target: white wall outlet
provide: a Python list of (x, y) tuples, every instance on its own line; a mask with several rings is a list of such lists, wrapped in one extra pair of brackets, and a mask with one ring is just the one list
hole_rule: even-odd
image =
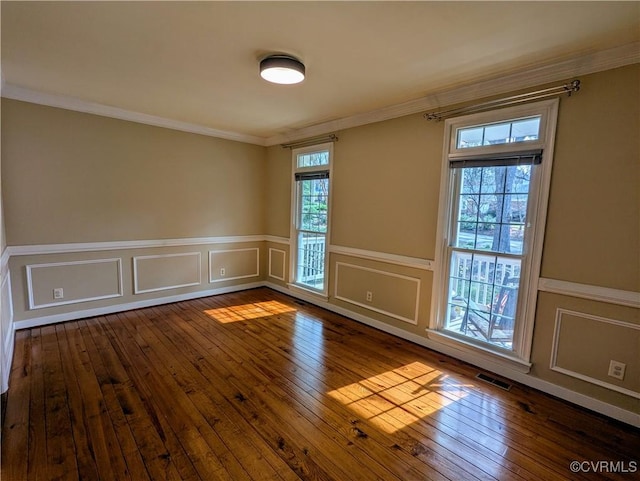
[(56, 299), (63, 299), (64, 297), (64, 295), (63, 288), (57, 288), (53, 289), (53, 298)]
[(220, 276), (223, 277), (225, 276), (226, 272), (225, 268), (221, 268), (220, 271)]
[(608, 376), (616, 378), (623, 381), (626, 368), (626, 364), (611, 359), (609, 367)]
[(373, 295), (371, 291), (367, 291), (366, 294), (366, 301), (371, 302), (372, 302), (373, 296)]

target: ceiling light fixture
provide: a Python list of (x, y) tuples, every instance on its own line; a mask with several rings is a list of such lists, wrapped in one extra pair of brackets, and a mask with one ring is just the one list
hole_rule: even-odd
[(295, 84), (304, 80), (305, 76), (305, 68), (304, 64), (294, 57), (286, 55), (277, 54), (268, 56), (260, 61), (260, 74), (262, 78), (272, 83), (285, 84)]

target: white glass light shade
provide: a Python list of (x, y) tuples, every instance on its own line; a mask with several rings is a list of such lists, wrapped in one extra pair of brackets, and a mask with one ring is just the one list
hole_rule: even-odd
[(293, 57), (282, 55), (274, 55), (265, 58), (260, 63), (260, 74), (262, 78), (270, 82), (281, 84), (293, 84), (301, 82), (305, 77), (305, 66), (298, 60)]

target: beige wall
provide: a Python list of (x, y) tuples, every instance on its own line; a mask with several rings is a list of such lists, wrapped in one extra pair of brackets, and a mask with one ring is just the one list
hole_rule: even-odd
[[(2, 131), (2, 193), (6, 212), (7, 242), (11, 246), (128, 241), (150, 241), (256, 235), (264, 233), (265, 203), (263, 183), (266, 171), (264, 147), (224, 140), (17, 101), (2, 99), (2, 110), (5, 120)], [(263, 248), (262, 243), (241, 243), (185, 245), (168, 248), (147, 247), (109, 251), (59, 253), (33, 256), (11, 256), (10, 267), (15, 320), (20, 321), (80, 311), (224, 289), (239, 284), (249, 284), (263, 279), (264, 266), (245, 274), (235, 259), (229, 262), (229, 271), (235, 279), (209, 280), (209, 251), (218, 249)], [(114, 262), (94, 262), (107, 259), (120, 259), (122, 286), (113, 274)], [(64, 299), (53, 299), (53, 288), (64, 288)], [(33, 278), (27, 279), (27, 266), (40, 264), (44, 267), (30, 269)], [(30, 308), (29, 293), (35, 308)]]
[[(560, 102), (555, 154), (541, 276), (550, 279), (633, 292), (640, 292), (640, 135), (640, 109), (639, 104), (640, 66), (635, 65), (582, 77), (582, 90), (572, 98), (562, 98)], [(338, 132), (339, 140), (334, 147), (331, 241), (333, 245), (424, 259), (434, 259), (444, 131), (444, 124), (425, 121), (420, 114), (405, 117)], [(579, 316), (563, 323), (564, 334), (555, 342), (554, 331), (557, 314), (567, 309), (593, 317), (609, 319), (633, 326), (640, 324), (639, 309), (572, 297), (540, 293), (533, 344), (531, 376), (595, 398), (630, 411), (640, 411), (640, 400), (596, 384), (592, 380), (638, 392), (630, 377), (640, 372), (640, 346), (628, 347), (624, 355), (615, 353), (616, 339), (630, 338), (635, 329)], [(421, 337), (426, 337), (431, 299), (432, 273), (424, 270), (350, 256), (332, 254), (330, 258), (329, 303)], [(286, 236), (289, 231), (291, 166), (290, 156), (274, 147), (269, 150), (267, 196), (270, 202), (266, 223), (268, 234)], [(396, 273), (421, 280), (417, 326), (399, 319), (414, 310), (413, 284), (407, 281), (392, 283), (390, 275)], [(558, 358), (561, 363), (570, 358), (578, 359), (579, 366), (570, 367), (586, 380), (550, 369), (553, 344), (558, 344)], [(610, 358), (627, 362), (627, 380), (621, 383), (606, 375)], [(370, 303), (365, 300), (366, 291), (382, 289), (397, 294)], [(336, 270), (355, 279), (348, 286), (336, 281)], [(348, 271), (336, 266), (337, 261), (366, 269)], [(584, 353), (591, 353), (591, 360), (587, 362)]]
[[(582, 90), (572, 99), (563, 100), (560, 105), (548, 217), (542, 264), (542, 277), (634, 292), (640, 291), (640, 124), (640, 66), (636, 65), (582, 77)], [(640, 343), (628, 344), (638, 332), (633, 326), (640, 326), (640, 310), (613, 304), (540, 292), (536, 319), (532, 356), (533, 367), (532, 375), (635, 412), (640, 412), (640, 400), (574, 377), (576, 375), (639, 392), (637, 381), (640, 377)], [(625, 381), (621, 382), (606, 375), (610, 359), (627, 363)], [(572, 376), (550, 369), (553, 345), (558, 345), (559, 367), (569, 359)], [(555, 339), (556, 318), (566, 310), (582, 314), (560, 324), (564, 334)]]
[(551, 278), (625, 290), (640, 291), (640, 91), (640, 67), (636, 65), (581, 78), (583, 88), (574, 98), (561, 101), (558, 123), (555, 156), (542, 269), (542, 276)]
[[(532, 356), (533, 365), (531, 375), (633, 412), (640, 413), (640, 399), (635, 398), (598, 385), (592, 381), (598, 381), (640, 393), (638, 382), (640, 378), (640, 344), (637, 336), (639, 331), (633, 328), (640, 326), (640, 310), (632, 308), (549, 293), (541, 292), (539, 296)], [(607, 376), (610, 360), (623, 362), (627, 365), (624, 382)], [(551, 370), (552, 350), (555, 343), (558, 347), (558, 367), (571, 371), (572, 375)], [(560, 313), (562, 317), (561, 330), (555, 333), (556, 319)], [(580, 379), (576, 375), (591, 378), (591, 382)], [(574, 314), (566, 315), (564, 310)], [(608, 324), (613, 321), (620, 324)]]
[(2, 176), (8, 245), (18, 245), (258, 234), (263, 233), (264, 201), (262, 184), (265, 172), (264, 148), (251, 145), (38, 105), (3, 99), (2, 109), (5, 120), (2, 132), (2, 154), (4, 159)]
[(292, 163), (291, 150), (282, 148), (281, 146), (272, 146), (267, 148), (267, 170), (265, 178), (265, 185), (266, 191), (265, 195), (266, 203), (265, 220), (266, 234), (276, 236), (288, 238), (290, 236), (291, 218), (290, 203), (291, 205), (291, 181)]
[[(1, 175), (2, 157), (0, 153), (0, 254), (2, 260), (0, 263), (0, 392), (4, 392), (8, 386), (9, 367), (11, 363), (11, 357), (13, 350), (11, 346), (13, 339), (11, 325), (12, 321), (11, 306), (11, 295), (9, 287), (8, 268), (4, 261), (4, 257), (6, 245), (6, 239)], [(1, 129), (1, 109), (0, 107), (0, 131)], [(1, 138), (0, 140), (0, 151), (1, 153)]]
[[(291, 152), (278, 146), (263, 148), (3, 99), (2, 177), (9, 245), (18, 245), (261, 234), (289, 238), (291, 217)], [(333, 164), (331, 244), (387, 258), (369, 259), (357, 254), (330, 253), (328, 302), (333, 306), (416, 336), (427, 337), (433, 273), (418, 262), (434, 259), (444, 124), (424, 120), (420, 114), (405, 117), (338, 132)], [(543, 278), (634, 292), (640, 291), (639, 102), (640, 66), (636, 65), (582, 77), (582, 90), (572, 98), (561, 99), (542, 267)], [(269, 241), (261, 242), (12, 257), (10, 262), (16, 320), (23, 320), (174, 295), (189, 294), (265, 280), (286, 290), (289, 280), (289, 245)], [(631, 379), (617, 384), (603, 372), (610, 357), (627, 363), (627, 376), (640, 372), (640, 358), (630, 345), (622, 354), (614, 352), (640, 322), (639, 309), (585, 299), (541, 292), (533, 341), (531, 376), (630, 411), (640, 410), (640, 401), (611, 388), (638, 389)], [(122, 258), (123, 297), (32, 310), (28, 308), (27, 264)], [(133, 257), (157, 256), (172, 261), (151, 262), (147, 285), (161, 290), (134, 294)], [(171, 287), (193, 280), (195, 263), (170, 266), (177, 259), (193, 261), (193, 256), (168, 256), (200, 251), (201, 285)], [(579, 377), (550, 368), (554, 344), (558, 350), (558, 363)], [(559, 336), (554, 335), (557, 317), (567, 310), (580, 315), (566, 315)], [(251, 249), (259, 248), (259, 276), (251, 277), (255, 262)], [(237, 280), (223, 280), (219, 274), (223, 263)], [(52, 282), (42, 286), (43, 296), (51, 296)], [(231, 250), (227, 256), (210, 255), (210, 250)], [(372, 302), (365, 300), (368, 289), (375, 294)]]
[[(340, 307), (362, 315), (373, 317), (393, 327), (421, 336), (425, 336), (429, 320), (430, 300), (433, 278), (432, 272), (394, 264), (333, 253), (330, 257), (330, 301)], [(367, 300), (367, 292), (372, 292), (372, 301)]]
[(332, 244), (414, 257), (433, 258), (435, 251), (435, 233), (437, 222), (440, 170), (442, 154), (443, 123), (427, 123), (420, 114), (377, 123), (341, 132), (334, 151), (331, 240)]

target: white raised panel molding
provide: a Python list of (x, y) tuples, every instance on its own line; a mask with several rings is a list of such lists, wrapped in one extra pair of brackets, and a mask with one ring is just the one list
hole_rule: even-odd
[[(189, 252), (187, 253), (163, 254), (159, 255), (139, 256), (133, 257), (134, 294), (141, 294), (150, 292), (154, 292), (178, 288), (194, 286), (201, 284), (201, 252)], [(197, 257), (197, 271), (196, 276), (198, 280), (193, 282), (152, 288), (148, 289), (139, 289), (138, 262), (141, 260), (169, 258), (173, 258), (174, 257)]]
[(636, 308), (640, 308), (640, 293), (638, 292), (621, 290), (552, 279), (544, 278), (540, 278), (538, 285), (538, 290), (546, 292), (613, 304), (632, 307)]
[[(286, 259), (286, 251), (278, 249), (273, 248), (269, 248), (269, 276), (284, 282), (286, 273), (285, 267)], [(282, 253), (282, 273), (283, 273), (282, 277), (277, 276), (272, 274), (272, 252), (278, 252)]]
[(331, 253), (372, 260), (418, 269), (433, 271), (433, 260), (412, 257), (355, 248), (347, 247), (336, 245), (329, 245), (329, 252)]
[[(57, 306), (66, 305), (98, 300), (114, 298), (123, 296), (122, 266), (122, 262), (121, 258), (110, 258), (106, 259), (97, 259), (73, 261), (27, 265), (26, 270), (27, 286), (29, 309), (33, 310)], [(118, 292), (114, 294), (110, 294), (70, 300), (64, 300), (42, 304), (35, 304), (32, 280), (32, 271), (35, 269), (76, 265), (107, 263), (113, 263), (115, 262), (117, 266), (117, 273)]]
[[(209, 251), (209, 283), (224, 282), (232, 280), (254, 277), (259, 277), (259, 248), (243, 248), (241, 249), (235, 249), (217, 250)], [(215, 279), (213, 275), (213, 257), (217, 254), (232, 252), (242, 252), (244, 251), (254, 251), (256, 255), (256, 268), (255, 273), (231, 277), (226, 277), (218, 279)]]
[[(420, 289), (421, 283), (420, 279), (370, 268), (341, 262), (336, 262), (335, 277), (334, 298), (361, 307), (365, 308), (371, 311), (377, 312), (396, 319), (412, 324), (417, 325), (418, 321), (419, 304), (420, 296)], [(345, 266), (356, 269), (372, 272), (390, 277), (399, 278), (413, 282), (416, 284), (416, 302), (414, 308), (413, 318), (408, 318), (392, 312), (381, 309), (359, 302), (359, 301), (338, 295), (339, 283), (339, 270), (340, 266)]]
[(640, 325), (630, 323), (622, 321), (593, 315), (564, 309), (558, 307), (556, 314), (550, 365), (550, 369), (575, 378), (615, 391), (640, 399), (640, 393), (579, 373), (559, 366), (557, 364), (557, 359), (562, 318), (563, 314), (571, 315), (609, 324), (640, 331)]

